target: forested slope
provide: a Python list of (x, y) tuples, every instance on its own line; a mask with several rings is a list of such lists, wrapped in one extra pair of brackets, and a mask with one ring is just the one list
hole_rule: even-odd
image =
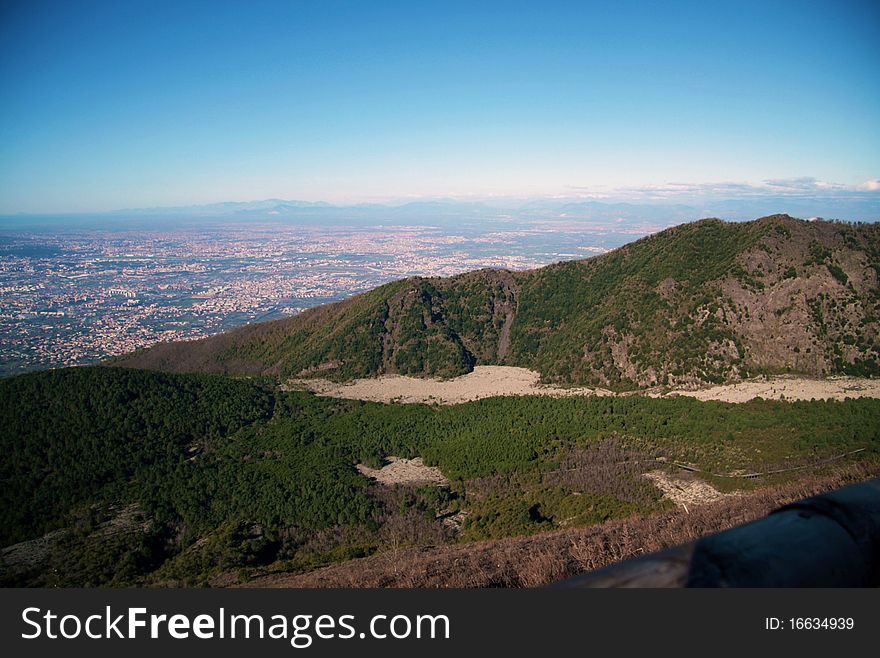
[(720, 383), (762, 373), (792, 372), (818, 376), (840, 373), (868, 376), (880, 375), (880, 287), (880, 227), (819, 221), (807, 222), (780, 215), (742, 223), (704, 220), (670, 229), (589, 260), (564, 262), (528, 272), (482, 270), (451, 278), (414, 278), (389, 284), (345, 301), (308, 310), (299, 316), (250, 326), (203, 340), (161, 345), (117, 359), (116, 365), (183, 372), (207, 372), (346, 379), (390, 373), (448, 377), (470, 372), (474, 365), (516, 365), (539, 371), (546, 381), (627, 389), (658, 385)]
[[(271, 568), (294, 572), (403, 545), (440, 544), (528, 534), (654, 512), (670, 506), (642, 473), (675, 460), (692, 463), (711, 473), (757, 471), (812, 464), (845, 451), (864, 449), (855, 458), (875, 461), (880, 443), (880, 400), (867, 399), (827, 402), (756, 401), (740, 405), (680, 398), (494, 398), (455, 406), (391, 405), (322, 398), (303, 392), (283, 392), (261, 383), (208, 375), (176, 375), (127, 369), (92, 367), (29, 374), (0, 381), (2, 472), (2, 546), (2, 581), (8, 584), (65, 585), (202, 583), (220, 571)], [(449, 477), (448, 487), (388, 487), (371, 482), (354, 468), (358, 461), (376, 466), (388, 456), (421, 457)], [(751, 487), (778, 481), (772, 476), (755, 480), (718, 480), (717, 486)], [(457, 527), (444, 520), (458, 517)]]

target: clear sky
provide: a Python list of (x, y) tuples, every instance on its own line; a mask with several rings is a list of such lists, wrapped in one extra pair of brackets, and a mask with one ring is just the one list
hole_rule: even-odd
[(750, 183), (791, 178), (818, 189), (832, 182), (857, 191), (880, 186), (880, 1), (776, 2), (571, 2), (383, 1), (189, 2), (4, 0), (0, 6), (0, 212), (72, 212), (276, 197), (347, 202), (441, 196), (538, 195), (586, 195), (624, 188), (634, 193), (671, 184)]

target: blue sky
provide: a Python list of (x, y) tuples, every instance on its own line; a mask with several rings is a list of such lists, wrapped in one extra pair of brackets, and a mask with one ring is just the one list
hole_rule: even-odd
[(627, 197), (777, 191), (880, 193), (880, 162), (880, 2), (514, 2), (150, 2), (6, 2), (0, 5), (0, 212), (75, 212), (278, 197), (337, 202), (377, 201), (418, 197), (565, 196)]

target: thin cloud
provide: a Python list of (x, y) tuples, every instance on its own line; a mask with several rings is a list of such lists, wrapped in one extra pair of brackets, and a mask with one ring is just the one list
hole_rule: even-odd
[(847, 186), (842, 184), (829, 182), (810, 177), (798, 177), (800, 178), (778, 179), (773, 179), (764, 181), (765, 185), (771, 188), (776, 192), (784, 192), (797, 193), (806, 192), (813, 193), (817, 191), (838, 190), (847, 190)]
[(805, 197), (830, 198), (864, 198), (880, 191), (880, 179), (874, 179), (855, 186), (821, 180), (813, 177), (793, 177), (795, 178), (769, 179), (757, 183), (728, 181), (724, 182), (700, 183), (672, 182), (639, 186), (621, 187), (610, 190), (585, 186), (571, 186), (567, 187), (583, 197), (602, 198), (624, 198), (650, 200), (667, 200), (693, 198), (716, 198)]

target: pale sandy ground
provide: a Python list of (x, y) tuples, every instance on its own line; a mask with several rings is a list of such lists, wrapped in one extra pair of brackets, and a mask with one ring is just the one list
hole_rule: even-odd
[(702, 400), (718, 400), (737, 403), (746, 402), (756, 397), (790, 400), (831, 399), (841, 400), (847, 397), (854, 398), (866, 397), (873, 398), (880, 398), (880, 380), (846, 377), (837, 377), (820, 380), (803, 378), (794, 376), (780, 376), (766, 380), (760, 379), (748, 380), (734, 384), (722, 385), (695, 391), (676, 391), (677, 394), (690, 396)]
[(608, 390), (587, 388), (567, 388), (539, 385), (539, 373), (523, 368), (503, 366), (477, 366), (471, 373), (448, 380), (441, 380), (395, 375), (389, 375), (343, 383), (337, 383), (319, 379), (294, 380), (289, 383), (292, 388), (304, 387), (320, 395), (343, 398), (387, 402), (457, 404), (487, 397), (525, 395), (571, 396), (582, 395), (611, 395)]
[(662, 471), (658, 470), (645, 473), (644, 477), (649, 479), (663, 492), (664, 496), (687, 511), (688, 507), (714, 502), (731, 494), (723, 494), (706, 482), (692, 475), (674, 476)]
[[(496, 396), (541, 395), (560, 397), (592, 395), (614, 395), (606, 389), (581, 387), (569, 388), (539, 384), (539, 373), (523, 368), (504, 366), (477, 366), (472, 373), (446, 380), (441, 380), (395, 375), (386, 375), (376, 378), (360, 379), (345, 383), (337, 383), (322, 379), (291, 380), (287, 386), (296, 389), (306, 388), (320, 395), (342, 398), (384, 402), (455, 404)], [(664, 396), (684, 395), (703, 400), (716, 400), (740, 403), (757, 397), (791, 400), (832, 399), (842, 400), (847, 397), (880, 397), (880, 380), (845, 377), (837, 377), (820, 380), (791, 376), (779, 376), (768, 380), (758, 379), (697, 390), (675, 390), (663, 393)], [(661, 395), (656, 390), (644, 392), (653, 396)]]
[(401, 484), (406, 485), (428, 485), (432, 484), (443, 485), (448, 483), (447, 479), (438, 468), (425, 465), (420, 457), (409, 459), (391, 456), (386, 459), (386, 463), (380, 469), (374, 469), (362, 464), (356, 464), (357, 470), (365, 476), (385, 485)]

